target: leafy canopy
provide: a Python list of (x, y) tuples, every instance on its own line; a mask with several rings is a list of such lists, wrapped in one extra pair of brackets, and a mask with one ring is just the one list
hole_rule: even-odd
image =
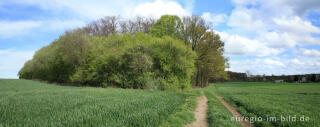
[(68, 31), (57, 40), (37, 51), (32, 60), (26, 62), (24, 66), (18, 73), (20, 78), (45, 80), (51, 82), (70, 83), (80, 85), (101, 86), (99, 87), (113, 86), (125, 88), (146, 88), (177, 91), (190, 89), (191, 85), (204, 87), (208, 85), (209, 80), (215, 80), (227, 77), (224, 70), (227, 66), (227, 59), (223, 56), (224, 48), (224, 44), (218, 35), (214, 33), (207, 23), (201, 17), (197, 16), (185, 17), (181, 20), (178, 16), (168, 15), (164, 15), (155, 22), (151, 19), (143, 18), (136, 18), (136, 20), (123, 21), (118, 17), (107, 17), (94, 22), (83, 28)]

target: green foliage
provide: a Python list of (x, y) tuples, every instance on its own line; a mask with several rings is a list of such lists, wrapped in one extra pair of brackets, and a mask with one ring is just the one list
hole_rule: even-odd
[(209, 79), (222, 79), (227, 77), (227, 73), (224, 71), (227, 66), (226, 63), (227, 63), (227, 59), (223, 56), (224, 48), (224, 44), (220, 39), (219, 35), (215, 34), (211, 31), (206, 31), (203, 35), (199, 42), (197, 42), (197, 44), (194, 49), (197, 53), (198, 56), (196, 62), (196, 66), (197, 70), (195, 75), (194, 77), (193, 84), (203, 87), (207, 86), (208, 84)]
[(42, 48), (36, 52), (32, 60), (27, 62), (24, 67), (20, 70), (19, 75), (20, 78), (45, 80), (53, 82), (70, 82), (69, 76), (74, 72), (76, 67), (83, 63), (84, 55), (90, 46), (89, 45), (89, 37), (81, 30), (73, 30), (75, 31), (66, 32), (66, 34), (55, 41), (48, 46)]
[[(220, 39), (218, 35), (214, 33), (204, 19), (198, 16), (184, 17), (182, 22), (178, 16), (163, 15), (157, 22), (157, 23), (152, 26), (151, 31), (151, 35), (159, 37), (168, 36), (180, 39), (184, 42), (186, 46), (190, 46), (197, 54), (196, 62), (196, 70), (194, 75), (192, 79), (192, 84), (196, 86), (204, 87), (208, 85), (210, 79), (223, 79), (227, 78), (227, 74), (224, 70), (228, 67), (227, 64), (227, 59), (223, 56), (224, 48), (224, 43)], [(175, 82), (175, 78), (170, 81)]]
[(53, 43), (48, 46), (41, 49), (37, 52), (32, 60), (26, 63), (19, 73), (20, 78), (45, 80), (55, 82), (68, 82), (94, 86), (115, 86), (125, 88), (154, 88), (174, 91), (187, 90), (191, 88), (190, 80), (194, 70), (194, 60), (197, 56), (190, 48), (186, 46), (180, 41), (167, 36), (159, 39), (143, 33), (138, 33), (134, 35), (128, 34), (119, 35), (115, 34), (109, 35), (108, 37), (88, 36), (80, 30), (68, 32)]
[[(164, 37), (166, 38), (161, 39), (155, 43), (153, 50), (152, 56), (153, 56), (155, 62), (154, 63), (155, 73), (158, 77), (162, 77), (160, 79), (163, 89), (179, 90), (180, 89), (187, 89), (191, 88), (189, 84), (190, 84), (191, 77), (194, 71), (194, 64), (195, 54), (191, 49), (186, 46), (180, 41), (172, 39), (169, 37)], [(176, 85), (170, 85), (172, 84), (178, 84)]]
[(73, 87), (53, 85), (49, 84), (26, 80), (8, 80), (0, 79), (0, 125), (7, 127), (16, 126), (32, 126), (39, 127), (50, 126), (54, 127), (61, 126), (137, 126), (141, 127), (146, 126), (150, 126), (155, 127), (161, 125), (168, 120), (168, 117), (178, 111), (177, 107), (184, 105), (187, 95), (180, 93), (165, 92), (156, 90), (139, 90), (110, 88), (100, 89), (102, 88), (84, 87)]
[(146, 86), (152, 79), (153, 73), (151, 69), (152, 69), (153, 61), (150, 55), (151, 51), (142, 47), (136, 47), (130, 49), (122, 55), (121, 60), (122, 58), (122, 69), (126, 71), (128, 73), (124, 73), (124, 79), (127, 79), (128, 81), (123, 83), (125, 86), (125, 84), (129, 85), (133, 84), (133, 88), (144, 88), (148, 86)]
[(169, 36), (178, 39), (182, 39), (183, 37), (182, 33), (183, 29), (183, 25), (180, 18), (178, 16), (170, 15), (164, 15), (159, 19), (157, 20), (156, 24), (153, 25), (150, 31), (151, 35), (158, 37)]
[[(201, 17), (195, 16), (183, 18), (183, 22), (178, 16), (164, 15), (154, 24), (153, 21), (146, 21), (145, 32), (150, 30), (150, 36), (144, 33), (134, 32), (118, 34), (116, 31), (118, 19), (117, 17), (106, 17), (99, 22), (104, 23), (108, 23), (98, 25), (99, 21), (89, 25), (85, 28), (69, 31), (48, 46), (44, 47), (37, 52), (32, 60), (27, 62), (18, 74), (20, 78), (45, 80), (51, 82), (70, 83), (102, 87), (111, 86), (140, 89), (148, 88), (175, 91), (187, 90), (191, 88), (190, 82), (196, 86), (204, 87), (208, 85), (209, 80), (222, 79), (228, 77), (224, 70), (227, 66), (227, 59), (223, 56), (224, 48), (224, 44), (218, 35), (214, 33)], [(122, 23), (122, 29), (128, 29)], [(138, 19), (135, 27), (140, 26), (138, 22)]]
[[(215, 92), (221, 96), (230, 104), (237, 108), (237, 109), (243, 116), (256, 118), (261, 117), (264, 119), (261, 121), (257, 120), (253, 121), (255, 126), (259, 127), (270, 126), (298, 127), (305, 126), (319, 126), (320, 124), (319, 108), (320, 96), (320, 84), (318, 83), (288, 83), (276, 84), (272, 83), (250, 82), (240, 82), (238, 83), (216, 83)], [(309, 121), (300, 121), (300, 117), (309, 117)], [(296, 121), (288, 120), (289, 115), (292, 117), (296, 116)], [(274, 116), (278, 120), (271, 120), (267, 121), (266, 119)], [(281, 121), (281, 116), (288, 119)]]

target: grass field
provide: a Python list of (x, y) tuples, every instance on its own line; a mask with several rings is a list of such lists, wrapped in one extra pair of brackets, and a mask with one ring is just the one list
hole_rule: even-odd
[[(214, 83), (215, 88), (214, 91), (232, 105), (244, 116), (251, 118), (255, 126), (271, 126), (294, 127), (301, 127), (299, 126), (313, 127), (320, 126), (320, 84), (305, 83), (301, 84), (279, 83), (252, 83), (245, 82), (241, 83)], [(307, 116), (309, 119), (307, 122)], [(263, 119), (258, 119), (260, 117)]]
[[(136, 126), (167, 126), (182, 127), (188, 123), (195, 120), (193, 112), (197, 105), (196, 98), (203, 91), (208, 98), (207, 121), (211, 127), (240, 127), (239, 122), (231, 121), (232, 115), (216, 97), (215, 94), (221, 96), (241, 113), (244, 117), (248, 117), (255, 126), (269, 127), (270, 126), (295, 127), (306, 126), (320, 126), (320, 84), (314, 84), (308, 83), (302, 84), (276, 83), (251, 83), (247, 82), (237, 83), (215, 83), (207, 88), (197, 89), (187, 93), (177, 93), (152, 90), (141, 90), (110, 88), (76, 87), (60, 86), (28, 80), (0, 79), (0, 127), (5, 126), (37, 126), (41, 127), (48, 126)], [(300, 118), (304, 118), (303, 122)]]
[(242, 127), (242, 126), (239, 122), (235, 121), (231, 121), (230, 118), (233, 117), (232, 113), (225, 107), (224, 106), (216, 97), (213, 92), (214, 90), (213, 86), (212, 85), (207, 88), (205, 88), (204, 92), (208, 99), (208, 109), (207, 114), (208, 112), (208, 116), (207, 120), (210, 127)]
[[(28, 80), (16, 80), (0, 79), (0, 126), (52, 126), (56, 127), (61, 126), (158, 126), (164, 123), (168, 124), (167, 119), (169, 115), (173, 118), (178, 118), (174, 113), (183, 111), (182, 107), (186, 99), (190, 95), (179, 93), (172, 93), (160, 91), (123, 89), (111, 88), (74, 87), (52, 85)], [(190, 120), (194, 119), (191, 113)]]

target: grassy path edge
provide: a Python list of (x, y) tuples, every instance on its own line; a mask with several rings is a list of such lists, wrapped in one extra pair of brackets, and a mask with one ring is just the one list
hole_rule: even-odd
[(167, 121), (160, 125), (160, 127), (183, 127), (188, 124), (191, 123), (196, 120), (194, 114), (194, 112), (197, 106), (197, 96), (198, 98), (201, 94), (199, 89), (194, 89), (196, 90), (193, 90), (185, 95), (189, 97), (187, 97), (185, 103), (177, 108), (175, 112), (168, 117)]
[(203, 93), (203, 91), (201, 91), (201, 96), (199, 97), (197, 97), (197, 107), (195, 111), (194, 112), (195, 118), (196, 116), (196, 121), (193, 122), (185, 126), (188, 127), (208, 127), (207, 118), (207, 108), (208, 110), (207, 102), (208, 102), (207, 98)]
[(210, 86), (204, 89), (205, 96), (208, 98), (207, 119), (209, 126), (210, 127), (242, 127), (242, 126), (239, 122), (235, 121), (231, 121), (231, 117), (233, 117), (233, 115), (219, 100), (215, 95), (213, 89), (213, 85)]
[[(215, 95), (224, 106), (232, 113), (235, 118), (243, 118), (241, 114), (233, 107), (220, 96), (216, 95)], [(240, 122), (243, 127), (253, 127), (253, 126), (248, 120), (244, 119), (245, 120), (240, 119)]]

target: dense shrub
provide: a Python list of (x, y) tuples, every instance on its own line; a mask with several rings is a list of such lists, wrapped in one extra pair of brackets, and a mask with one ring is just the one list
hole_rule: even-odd
[[(191, 88), (190, 82), (190, 78), (194, 71), (194, 60), (196, 56), (190, 47), (186, 46), (181, 41), (173, 39), (169, 36), (161, 38), (152, 37), (143, 33), (134, 34), (136, 35), (126, 34), (121, 35), (115, 34), (109, 35), (108, 37), (96, 36), (90, 36), (85, 34), (80, 30), (76, 30), (68, 32), (50, 45), (39, 50), (31, 61), (28, 61), (19, 73), (20, 78), (32, 79), (36, 79), (59, 82), (68, 82), (86, 85), (97, 86), (105, 86), (110, 85), (125, 88), (155, 88), (165, 90), (171, 90), (176, 91)], [(79, 39), (74, 37), (79, 35)]]
[(52, 43), (48, 46), (42, 48), (36, 52), (32, 60), (27, 62), (24, 67), (20, 70), (19, 74), (18, 74), (20, 78), (45, 80), (53, 82), (70, 82), (69, 76), (73, 74), (77, 66), (83, 63), (84, 56), (86, 51), (90, 48), (89, 43), (89, 36), (86, 35), (84, 31), (80, 30), (76, 30), (67, 32), (57, 40)]
[(195, 86), (204, 87), (208, 85), (210, 79), (225, 79), (226, 75), (225, 68), (228, 67), (227, 60), (223, 55), (224, 51), (224, 44), (220, 39), (219, 35), (215, 34), (206, 21), (199, 16), (184, 17), (182, 20), (177, 16), (169, 15), (165, 15), (156, 21), (149, 18), (137, 18), (134, 20), (122, 21), (120, 17), (107, 17), (89, 24), (82, 28), (67, 32), (57, 40), (36, 52), (33, 59), (25, 63), (25, 65), (18, 74), (20, 78), (45, 80), (53, 82), (72, 83), (85, 85), (105, 87), (106, 86), (113, 86), (125, 88), (154, 88), (164, 90), (172, 90), (174, 91), (187, 89), (191, 87), (190, 82)]

